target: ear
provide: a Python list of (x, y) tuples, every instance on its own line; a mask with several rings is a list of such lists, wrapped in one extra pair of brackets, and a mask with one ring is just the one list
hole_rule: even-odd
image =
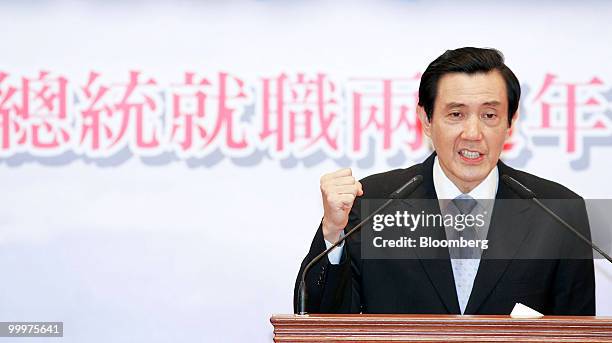
[(423, 107), (421, 106), (417, 106), (417, 113), (423, 129), (424, 133), (429, 137), (431, 137), (431, 123), (427, 117), (426, 113)]
[(515, 129), (517, 120), (518, 120), (519, 115), (519, 111), (517, 110), (512, 117), (512, 119), (510, 123), (510, 125), (506, 131), (506, 140), (508, 140), (513, 130)]

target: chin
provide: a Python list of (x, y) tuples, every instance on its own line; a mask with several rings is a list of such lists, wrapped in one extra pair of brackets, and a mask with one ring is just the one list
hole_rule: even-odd
[(461, 179), (463, 182), (468, 183), (479, 183), (484, 180), (487, 176), (489, 174), (484, 174), (482, 175), (475, 176), (473, 175), (467, 176)]
[(459, 175), (462, 182), (469, 183), (474, 183), (483, 181), (489, 174), (490, 170), (491, 169), (483, 167), (478, 168), (479, 170), (468, 173), (460, 173), (456, 174)]

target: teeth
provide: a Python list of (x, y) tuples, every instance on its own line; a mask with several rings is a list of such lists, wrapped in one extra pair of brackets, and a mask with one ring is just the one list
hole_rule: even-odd
[(479, 157), (480, 155), (480, 153), (476, 152), (474, 152), (466, 150), (461, 150), (460, 152), (462, 156), (463, 156), (470, 159), (475, 159)]

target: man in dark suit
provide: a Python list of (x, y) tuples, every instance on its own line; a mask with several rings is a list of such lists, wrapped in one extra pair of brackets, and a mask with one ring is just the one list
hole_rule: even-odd
[[(449, 247), (439, 247), (431, 250), (433, 254), (420, 255), (417, 250), (413, 258), (370, 259), (362, 256), (363, 245), (372, 243), (357, 235), (351, 236), (325, 259), (316, 264), (305, 279), (309, 294), (306, 311), (316, 313), (360, 313), (509, 314), (516, 303), (522, 303), (544, 314), (571, 315), (595, 315), (595, 306), (593, 261), (589, 250), (538, 208), (527, 201), (521, 201), (518, 194), (501, 181), (501, 176), (507, 175), (521, 182), (542, 199), (568, 199), (563, 201), (552, 201), (551, 205), (560, 216), (589, 236), (589, 228), (583, 199), (563, 186), (508, 167), (498, 159), (515, 120), (520, 94), (518, 79), (504, 63), (502, 54), (492, 49), (463, 48), (447, 51), (430, 64), (421, 78), (418, 113), (426, 135), (431, 138), (435, 151), (426, 161), (409, 168), (377, 174), (356, 182), (350, 169), (344, 169), (322, 176), (321, 181), (324, 215), (307, 256), (302, 264), (298, 279), (307, 263), (337, 240), (361, 220), (363, 204), (370, 199), (384, 199), (416, 175), (422, 175), (423, 181), (403, 202), (408, 208), (411, 200), (430, 199), (436, 204), (428, 210), (436, 214), (448, 213), (454, 209), (464, 214), (487, 206), (486, 199), (490, 199), (489, 217), (483, 231), (474, 231), (472, 238), (482, 235), (491, 243), (488, 249), (472, 250), (468, 258)], [(435, 238), (444, 240), (457, 232), (453, 228), (444, 227), (440, 230), (427, 231)], [(465, 203), (471, 204), (465, 213), (463, 209)]]

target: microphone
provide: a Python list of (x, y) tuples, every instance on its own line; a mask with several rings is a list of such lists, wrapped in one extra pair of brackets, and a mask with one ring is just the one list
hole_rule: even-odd
[(418, 186), (423, 182), (423, 175), (416, 175), (390, 195), (388, 200), (359, 223), (330, 247), (315, 257), (307, 264), (302, 273), (298, 293), (298, 314), (303, 315), (307, 314), (306, 309), (307, 293), (305, 279), (307, 274), (314, 264), (315, 264), (330, 253), (334, 248), (341, 244), (349, 237), (357, 231), (368, 221), (375, 215), (388, 206), (393, 200), (400, 199), (414, 192)]
[(583, 235), (570, 224), (565, 221), (539, 200), (536, 196), (534, 192), (517, 180), (506, 174), (502, 176), (503, 182), (519, 195), (523, 199), (533, 200), (538, 206), (569, 230), (581, 240), (588, 245), (612, 264), (612, 258), (588, 238)]

